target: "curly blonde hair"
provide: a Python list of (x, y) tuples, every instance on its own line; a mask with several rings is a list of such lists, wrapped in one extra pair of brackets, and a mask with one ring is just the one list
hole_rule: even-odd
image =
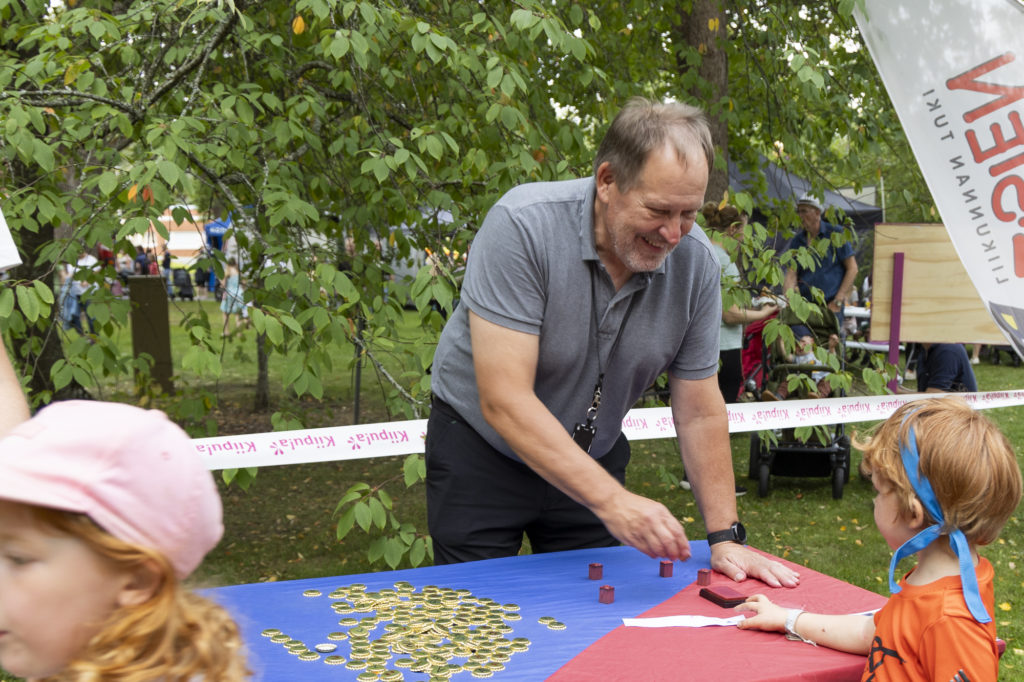
[[(1007, 438), (989, 419), (959, 398), (946, 397), (913, 401), (902, 406), (880, 425), (868, 442), (855, 444), (862, 451), (864, 466), (875, 475), (878, 485), (892, 487), (897, 493), (902, 518), (910, 517), (912, 503), (916, 496), (903, 465), (900, 448), (908, 442), (908, 432), (913, 428), (919, 456), (919, 471), (930, 483), (944, 517), (943, 534), (958, 527), (972, 545), (985, 545), (993, 542), (1019, 503), (1022, 493), (1022, 478), (1017, 459)], [(937, 522), (926, 512), (930, 524)]]
[(234, 682), (247, 679), (250, 674), (242, 653), (242, 641), (237, 625), (222, 607), (184, 588), (178, 580), (169, 561), (157, 551), (127, 543), (105, 532), (86, 516), (47, 508), (32, 507), (36, 519), (58, 532), (77, 538), (116, 567), (130, 570), (148, 563), (156, 566), (162, 578), (154, 596), (140, 604), (117, 608), (80, 654), (59, 674), (46, 678), (42, 682), (187, 682), (198, 679), (208, 682)]

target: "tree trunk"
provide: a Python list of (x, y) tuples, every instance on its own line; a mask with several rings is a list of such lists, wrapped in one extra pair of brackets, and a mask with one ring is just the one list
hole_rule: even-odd
[[(51, 309), (49, 319), (39, 321), (35, 324), (26, 323), (27, 328), (24, 335), (12, 338), (14, 353), (12, 360), (29, 379), (29, 396), (52, 395), (54, 400), (90, 398), (89, 392), (74, 379), (55, 394), (50, 370), (57, 361), (64, 359), (60, 330), (63, 323), (60, 306), (55, 303)], [(17, 280), (40, 280), (48, 283), (53, 273), (46, 264), (38, 266), (32, 263), (32, 255), (41, 246), (54, 240), (54, 230), (52, 225), (42, 225), (37, 233), (25, 231), (20, 233), (20, 249), (26, 262), (11, 271), (12, 277)], [(56, 299), (58, 291), (53, 291)]]
[(694, 0), (691, 12), (687, 14), (682, 2), (679, 7), (679, 21), (676, 27), (680, 43), (683, 47), (677, 52), (677, 64), (681, 70), (693, 68), (686, 61), (686, 46), (697, 50), (701, 56), (698, 72), (707, 85), (703, 88), (698, 85), (689, 94), (697, 99), (709, 116), (713, 144), (722, 157), (722, 163), (716, 163), (711, 172), (706, 197), (710, 201), (720, 201), (728, 187), (728, 128), (721, 111), (723, 106), (728, 106), (728, 62), (726, 54), (720, 47), (720, 41), (727, 39), (726, 20), (720, 0)]
[[(51, 395), (53, 399), (88, 398), (89, 394), (83, 386), (73, 379), (55, 395), (51, 370), (56, 362), (65, 359), (61, 338), (62, 317), (60, 307), (55, 300), (48, 320), (39, 320), (34, 324), (26, 322), (25, 334), (12, 337), (13, 353), (12, 362), (20, 372), (29, 377), (29, 396)], [(58, 298), (59, 291), (54, 282), (52, 264), (48, 263), (35, 264), (35, 260), (41, 249), (54, 241), (56, 234), (52, 223), (38, 220), (38, 216), (33, 215), (26, 218), (38, 225), (37, 231), (21, 230), (14, 235), (24, 264), (10, 270), (12, 279), (24, 281), (43, 281), (54, 287), (54, 298)], [(8, 164), (13, 187), (31, 186), (38, 183), (38, 179), (26, 165), (16, 160)]]

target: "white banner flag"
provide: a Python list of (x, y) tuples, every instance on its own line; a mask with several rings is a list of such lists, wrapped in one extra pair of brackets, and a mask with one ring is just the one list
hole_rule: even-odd
[(855, 12), (858, 25), (885, 85), (953, 243), (971, 279), (992, 316), (1019, 354), (1024, 355), (1024, 125), (1024, 57), (1014, 54), (1024, 43), (1024, 4), (1010, 0), (864, 0), (864, 11)]
[(0, 212), (0, 272), (17, 265), (21, 264), (21, 259), (10, 232), (1, 209)]

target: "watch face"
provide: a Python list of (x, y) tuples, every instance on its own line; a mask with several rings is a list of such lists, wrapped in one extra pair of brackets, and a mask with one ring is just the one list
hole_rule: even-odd
[(741, 522), (737, 522), (732, 525), (732, 529), (735, 535), (736, 541), (741, 544), (745, 544), (747, 536), (745, 528)]

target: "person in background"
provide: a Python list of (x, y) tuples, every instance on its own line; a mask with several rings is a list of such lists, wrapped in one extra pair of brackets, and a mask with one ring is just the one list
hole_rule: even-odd
[(168, 297), (172, 299), (174, 295), (172, 283), (172, 268), (171, 270), (172, 258), (171, 254), (165, 243), (161, 261), (162, 275), (165, 281)]
[[(889, 569), (890, 600), (874, 616), (818, 614), (780, 607), (759, 594), (735, 608), (755, 613), (738, 624), (738, 628), (785, 632), (792, 638), (868, 657), (861, 680), (996, 681), (998, 674), (993, 565), (978, 554), (978, 547), (993, 543), (1021, 500), (1022, 484), (1018, 461), (1008, 440), (991, 421), (957, 398), (935, 398), (904, 404), (885, 421), (863, 451), (875, 491), (874, 520), (884, 540), (894, 552)], [(900, 560), (914, 554), (917, 563), (897, 584), (895, 571)]]
[[(238, 627), (222, 607), (183, 588), (181, 584), (219, 540), (223, 532), (221, 502), (213, 479), (196, 452), (189, 437), (160, 411), (95, 401), (56, 402), (7, 433), (0, 442), (0, 666), (11, 674), (32, 679), (89, 680), (159, 680), (163, 682), (234, 681), (248, 678)], [(117, 425), (112, 429), (96, 430), (96, 424)]]
[(75, 265), (65, 265), (63, 274), (64, 280), (60, 290), (60, 298), (62, 305), (63, 329), (73, 328), (80, 334), (85, 334), (81, 319), (81, 315), (85, 315), (90, 335), (95, 332), (95, 321), (88, 311), (89, 305), (88, 294), (96, 289), (96, 284), (85, 281), (81, 275), (75, 276), (80, 270), (90, 270), (96, 267), (99, 260), (86, 250), (79, 257)]
[[(837, 318), (840, 330), (844, 323), (842, 311), (848, 301), (858, 268), (852, 246), (848, 241), (837, 247), (831, 242), (832, 234), (842, 234), (843, 229), (822, 219), (823, 207), (817, 198), (806, 193), (798, 200), (797, 209), (802, 228), (789, 242), (786, 252), (808, 247), (814, 252), (823, 241), (828, 244), (822, 257), (816, 257), (815, 267), (799, 265), (787, 268), (784, 283), (784, 291), (788, 292), (795, 289), (808, 301), (814, 301), (813, 289), (821, 290), (827, 305), (827, 311), (819, 311), (823, 327), (832, 330), (829, 311)], [(803, 322), (793, 319), (789, 323), (798, 346), (797, 353), (806, 353), (815, 341), (815, 335), (809, 326), (810, 322)], [(829, 339), (830, 351), (839, 339)]]
[[(724, 301), (720, 327), (718, 386), (723, 398), (727, 404), (735, 403), (743, 386), (743, 378), (741, 355), (744, 324), (765, 320), (777, 314), (779, 309), (775, 304), (767, 303), (758, 308), (741, 307), (735, 303), (725, 310)], [(748, 216), (732, 205), (706, 202), (701, 210), (712, 246), (721, 268), (723, 294), (727, 288), (738, 285), (740, 280), (739, 269), (730, 257), (723, 244), (723, 237), (738, 241), (742, 240)], [(680, 485), (683, 489), (691, 490), (690, 483), (685, 473)], [(736, 484), (736, 496), (746, 494), (746, 488)]]
[(978, 365), (980, 362), (980, 356), (983, 349), (985, 345), (978, 343), (974, 343), (972, 348), (972, 352), (970, 360), (971, 365)]
[(116, 265), (114, 253), (111, 248), (103, 244), (97, 244), (97, 258), (103, 268), (110, 267), (114, 269)]
[(244, 292), (236, 259), (231, 258), (228, 262), (225, 269), (224, 290), (220, 306), (224, 317), (222, 333), (227, 334), (231, 317), (235, 315), (235, 331), (241, 326), (243, 314), (245, 310)]
[(745, 530), (738, 520), (725, 404), (717, 385), (718, 329), (721, 316), (721, 269), (705, 234), (693, 224), (703, 202), (714, 151), (704, 113), (689, 105), (634, 98), (616, 116), (598, 149), (592, 177), (514, 187), (491, 208), (472, 244), (460, 303), (444, 327), (435, 356), (432, 375), (433, 401), (425, 440), (428, 521), (436, 564), (517, 555), (525, 532), (535, 553), (627, 543), (650, 556), (686, 559), (691, 553), (683, 526), (664, 505), (626, 490), (623, 484), (630, 451), (620, 426), (626, 413), (657, 377), (668, 370), (672, 409), (681, 454), (707, 528), (713, 567), (736, 581), (755, 576), (772, 585), (795, 586), (797, 573), (744, 547)]
[[(742, 387), (743, 379), (740, 355), (742, 344), (743, 327), (748, 323), (761, 321), (771, 318), (779, 312), (779, 307), (772, 303), (766, 303), (758, 307), (741, 307), (735, 304), (723, 310), (720, 328), (720, 364), (718, 378), (719, 388), (727, 404), (735, 403)], [(738, 242), (742, 240), (748, 216), (733, 206), (707, 202), (702, 208), (701, 212), (705, 219), (712, 245), (722, 270), (723, 289), (740, 284), (740, 274), (737, 266), (732, 260), (723, 245), (723, 236)]]
[(129, 254), (123, 253), (118, 256), (117, 263), (118, 275), (121, 280), (123, 285), (127, 285), (127, 278), (135, 275), (135, 266), (133, 257)]
[(976, 379), (964, 346), (960, 344), (941, 344), (923, 343), (920, 357), (917, 366), (917, 384), (918, 392), (938, 393), (947, 392), (976, 392), (978, 388)]
[(144, 248), (140, 245), (136, 246), (137, 251), (134, 262), (135, 264), (134, 269), (136, 275), (147, 275), (149, 272), (149, 259)]

